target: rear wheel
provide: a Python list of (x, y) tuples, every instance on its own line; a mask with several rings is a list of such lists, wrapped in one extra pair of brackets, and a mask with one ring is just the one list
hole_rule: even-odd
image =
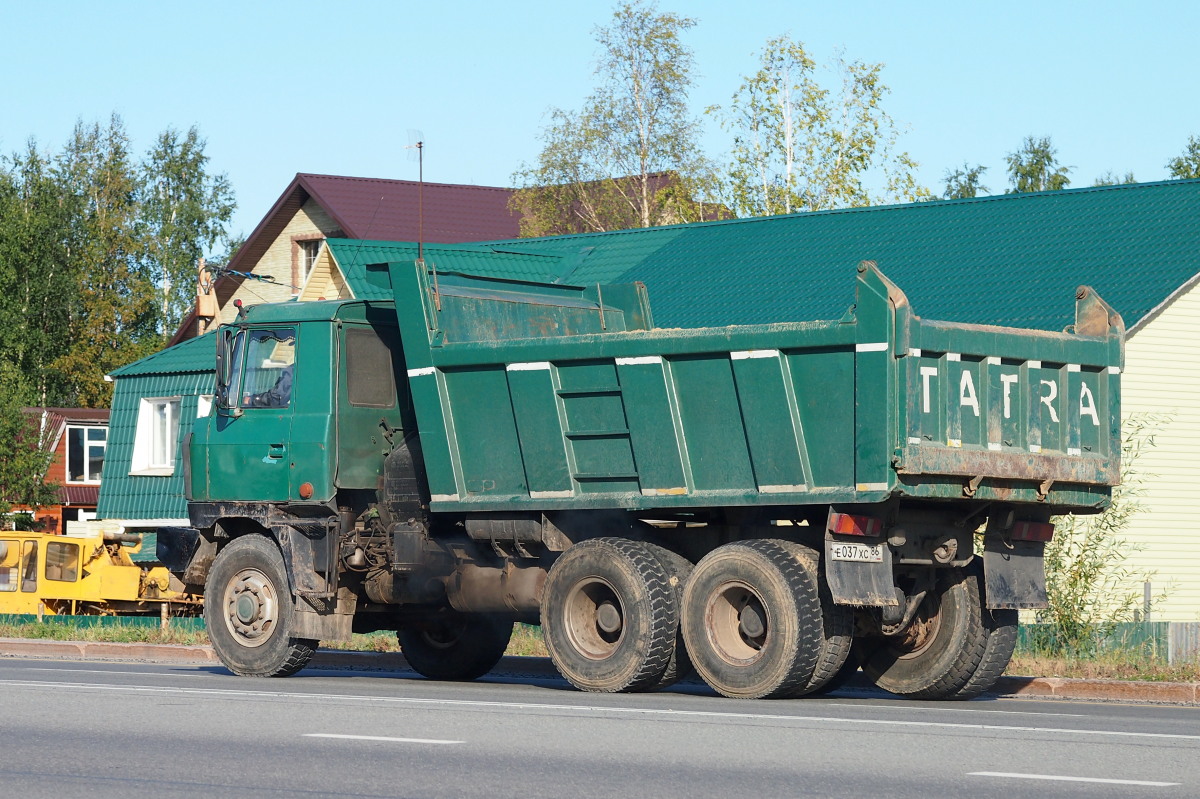
[(555, 666), (566, 679), (582, 690), (602, 692), (643, 691), (661, 687), (674, 659), (679, 614), (676, 595), (668, 571), (649, 545), (620, 538), (599, 538), (581, 542), (567, 549), (552, 566), (544, 588), (541, 612), (543, 636)]
[(768, 698), (788, 696), (809, 685), (820, 657), (823, 637), (820, 602), (815, 564), (799, 554), (800, 547), (787, 541), (755, 540), (727, 544), (711, 552), (696, 565), (685, 591), (681, 624), (689, 655), (698, 673), (715, 691), (732, 698)]
[[(882, 639), (865, 655), (862, 667), (866, 675), (879, 687), (898, 695), (921, 699), (961, 699), (976, 695), (993, 683), (999, 672), (990, 677), (995, 668), (994, 664), (981, 670), (990, 637), (981, 601), (982, 594), (978, 577), (974, 570), (956, 568), (940, 570), (934, 589), (927, 594), (909, 627), (900, 635)], [(1003, 652), (995, 651), (992, 660)], [(1003, 645), (1002, 637), (995, 644)]]
[(422, 622), (398, 631), (397, 635), (403, 655), (412, 668), (426, 678), (443, 681), (468, 681), (476, 679), (492, 670), (506, 651), (513, 628), (512, 618), (482, 614), (464, 614), (449, 609), (433, 615)]
[[(791, 696), (802, 696), (835, 689), (826, 687), (838, 678), (850, 657), (855, 623), (853, 611), (849, 607), (835, 604), (825, 576), (819, 569), (819, 554), (810, 548), (793, 544), (795, 556), (803, 559), (817, 583), (821, 609), (822, 635), (818, 657), (812, 675), (805, 685), (793, 692)], [(852, 667), (851, 676), (857, 669), (856, 661)]]
[(216, 557), (205, 585), (204, 618), (213, 648), (223, 664), (236, 674), (243, 676), (275, 677), (288, 676), (299, 671), (310, 661), (319, 641), (292, 637), (294, 610), (282, 555), (274, 542), (262, 535), (250, 534), (238, 538), (226, 545)]
[[(682, 596), (689, 577), (693, 569), (693, 564), (681, 555), (662, 547), (654, 545), (646, 545), (652, 554), (657, 558), (667, 574), (669, 582), (675, 594), (677, 608), (682, 608)], [(662, 690), (694, 673), (682, 636), (682, 631), (677, 629), (673, 651), (667, 667), (663, 675), (655, 685), (649, 687), (648, 690)]]

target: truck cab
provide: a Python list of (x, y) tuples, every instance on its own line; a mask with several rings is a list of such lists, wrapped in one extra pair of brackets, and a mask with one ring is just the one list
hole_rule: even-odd
[(252, 322), (245, 318), (218, 331), (217, 389), (212, 417), (197, 426), (187, 457), (190, 475), (188, 498), (191, 502), (300, 503), (333, 503), (338, 492), (375, 491), (392, 430), (401, 429), (408, 396), (394, 375), (405, 374), (391, 304), (350, 301), (285, 304), (257, 308)]

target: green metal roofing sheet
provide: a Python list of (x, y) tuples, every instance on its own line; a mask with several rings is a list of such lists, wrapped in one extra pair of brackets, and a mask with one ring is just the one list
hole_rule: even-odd
[[(539, 282), (555, 282), (561, 273), (570, 269), (579, 258), (575, 253), (552, 252), (544, 254), (524, 248), (519, 252), (505, 252), (499, 248), (465, 245), (424, 245), (424, 256), (427, 263), (442, 272), (459, 272), (473, 275)], [(392, 299), (391, 292), (368, 283), (364, 269), (367, 264), (417, 260), (418, 248), (415, 243), (330, 239), (327, 243), (338, 265), (357, 299)]]
[(645, 281), (649, 289), (656, 323), (665, 327), (715, 325), (836, 318), (850, 305), (853, 268), (860, 260), (872, 260), (907, 293), (917, 314), (930, 318), (1058, 330), (1072, 321), (1074, 289), (1083, 282), (1092, 286), (1133, 326), (1200, 271), (1200, 180), (1165, 182), (852, 209), (625, 231), (490, 243), (505, 250), (572, 253), (581, 258), (574, 270), (561, 276), (562, 283)]
[(216, 335), (209, 333), (165, 349), (112, 371), (110, 377), (121, 378), (151, 374), (187, 374), (207, 371), (211, 372), (215, 369)]

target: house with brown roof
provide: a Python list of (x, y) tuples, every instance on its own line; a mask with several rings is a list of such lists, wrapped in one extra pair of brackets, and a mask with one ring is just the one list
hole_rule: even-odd
[[(286, 301), (296, 298), (327, 254), (322, 243), (329, 238), (370, 239), (450, 243), (518, 237), (520, 216), (509, 209), (513, 190), (507, 188), (298, 173), (225, 267), (231, 273), (215, 281), (209, 290), (215, 295), (214, 317), (201, 317), (194, 311), (183, 323), (170, 344), (181, 343), (235, 317), (234, 300), (240, 299), (245, 305)], [(313, 285), (315, 296), (338, 296), (338, 286)], [(321, 281), (333, 280), (329, 268), (321, 271)]]
[(102, 471), (105, 459), (110, 412), (106, 409), (32, 407), (23, 409), (31, 425), (38, 427), (40, 440), (46, 442), (54, 454), (44, 478), (47, 483), (58, 485), (58, 503), (34, 508), (14, 504), (13, 513), (30, 513), (41, 530), (48, 532), (65, 532), (66, 523), (89, 520), (95, 517)]

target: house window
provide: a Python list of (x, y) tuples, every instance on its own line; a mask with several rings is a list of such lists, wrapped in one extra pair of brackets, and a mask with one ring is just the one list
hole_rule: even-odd
[(305, 282), (310, 274), (319, 254), (323, 240), (321, 239), (307, 240), (298, 242), (300, 250), (300, 286)]
[(139, 408), (130, 475), (172, 475), (175, 470), (176, 449), (179, 433), (180, 397), (142, 399)]
[(107, 428), (92, 426), (67, 426), (67, 482), (99, 483), (101, 477), (101, 472), (105, 456)]

